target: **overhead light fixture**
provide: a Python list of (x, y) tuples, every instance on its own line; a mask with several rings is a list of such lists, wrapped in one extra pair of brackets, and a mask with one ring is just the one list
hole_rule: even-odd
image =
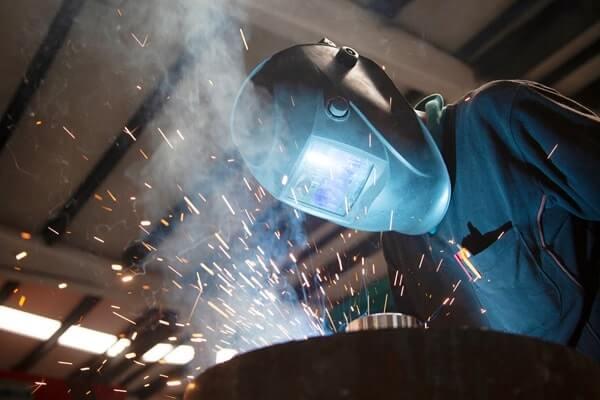
[(145, 353), (142, 356), (142, 360), (146, 362), (157, 362), (173, 350), (173, 346), (171, 344), (163, 343), (158, 343), (155, 345)]
[(0, 329), (39, 340), (47, 340), (62, 326), (60, 321), (8, 307), (4, 306), (0, 306)]
[(193, 347), (189, 345), (179, 345), (173, 350), (165, 356), (164, 355), (163, 361), (168, 364), (182, 365), (186, 364), (192, 360), (195, 355), (195, 351)]
[(70, 327), (59, 337), (58, 342), (60, 345), (96, 354), (101, 354), (107, 351), (117, 340), (116, 336), (84, 327), (74, 325)]
[(121, 338), (115, 343), (107, 350), (106, 355), (109, 357), (115, 357), (124, 351), (131, 343), (130, 339), (125, 338)]
[(121, 271), (123, 269), (122, 265), (118, 264), (112, 264), (111, 266), (112, 270), (117, 271)]
[(225, 348), (218, 350), (216, 356), (216, 362), (217, 364), (225, 362), (229, 360), (239, 353), (238, 352), (238, 351), (234, 349), (230, 349)]

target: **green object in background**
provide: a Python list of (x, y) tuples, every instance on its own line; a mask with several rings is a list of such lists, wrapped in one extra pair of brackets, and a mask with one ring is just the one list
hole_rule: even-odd
[(395, 307), (389, 279), (386, 275), (385, 277), (374, 282), (365, 288), (357, 288), (353, 296), (348, 296), (337, 302), (329, 312), (335, 325), (335, 329), (331, 329), (331, 322), (327, 319), (325, 324), (327, 329), (337, 332), (344, 331), (347, 323), (363, 315), (394, 311)]

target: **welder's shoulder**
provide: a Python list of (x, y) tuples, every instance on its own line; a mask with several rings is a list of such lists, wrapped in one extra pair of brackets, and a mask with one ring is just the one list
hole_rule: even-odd
[(474, 90), (465, 96), (464, 101), (474, 104), (480, 107), (488, 107), (501, 108), (505, 107), (509, 108), (519, 90), (529, 87), (535, 83), (533, 82), (518, 80), (495, 80), (487, 83)]
[(470, 119), (479, 121), (487, 125), (491, 124), (493, 125), (504, 124), (508, 125), (511, 109), (516, 96), (519, 91), (534, 83), (533, 82), (514, 80), (495, 80), (487, 83), (465, 95), (460, 103), (465, 112), (465, 116)]

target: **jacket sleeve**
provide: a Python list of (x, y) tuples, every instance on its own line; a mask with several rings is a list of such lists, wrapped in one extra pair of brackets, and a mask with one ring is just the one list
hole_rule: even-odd
[(522, 157), (535, 174), (543, 192), (556, 201), (559, 205), (580, 218), (600, 221), (600, 119), (590, 110), (552, 89), (533, 82), (519, 82), (511, 107), (509, 116), (510, 130)]

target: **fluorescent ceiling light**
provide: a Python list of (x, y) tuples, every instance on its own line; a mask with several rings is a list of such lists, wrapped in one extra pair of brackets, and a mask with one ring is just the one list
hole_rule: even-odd
[(218, 350), (216, 356), (216, 362), (217, 364), (225, 362), (229, 360), (239, 353), (236, 351), (237, 350), (224, 348), (225, 349)]
[(48, 340), (60, 327), (62, 322), (52, 319), (4, 306), (0, 306), (0, 329), (10, 332), (40, 340)]
[(146, 362), (156, 362), (163, 358), (166, 355), (173, 350), (173, 346), (171, 344), (163, 343), (158, 343), (155, 345), (142, 356), (142, 360)]
[(101, 354), (105, 352), (116, 342), (117, 338), (116, 336), (84, 327), (74, 325), (70, 327), (59, 337), (58, 342), (61, 345), (72, 348), (96, 354)]
[(165, 363), (171, 364), (182, 365), (186, 364), (192, 360), (195, 356), (195, 352), (193, 347), (189, 345), (179, 345), (172, 351), (166, 355), (163, 359)]
[(125, 338), (121, 338), (115, 343), (107, 350), (106, 355), (109, 357), (115, 357), (124, 351), (131, 343), (130, 339)]

